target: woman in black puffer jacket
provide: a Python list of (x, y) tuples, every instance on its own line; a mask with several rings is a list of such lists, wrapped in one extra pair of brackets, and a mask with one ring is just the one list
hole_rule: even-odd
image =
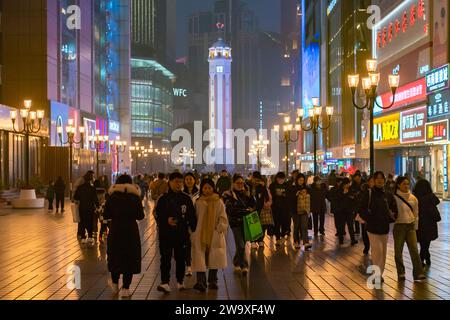
[(432, 191), (430, 183), (426, 179), (421, 179), (416, 184), (413, 192), (419, 203), (419, 227), (417, 231), (417, 238), (420, 245), (420, 256), (423, 264), (430, 266), (431, 264), (431, 259), (429, 250), (431, 242), (438, 238), (438, 227), (437, 223), (442, 220), (437, 207), (439, 205), (440, 201)]

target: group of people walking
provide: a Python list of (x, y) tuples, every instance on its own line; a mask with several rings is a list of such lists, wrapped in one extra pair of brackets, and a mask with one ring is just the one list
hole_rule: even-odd
[[(271, 179), (256, 172), (247, 179), (240, 175), (229, 176), (224, 170), (217, 179), (206, 175), (200, 179), (197, 174), (175, 172), (166, 177), (163, 173), (147, 187), (155, 204), (154, 212), (159, 240), (161, 280), (158, 290), (167, 294), (172, 291), (170, 284), (172, 258), (175, 258), (177, 290), (186, 290), (184, 279), (196, 274), (196, 282), (193, 288), (200, 292), (218, 289), (218, 271), (227, 268), (227, 232), (231, 229), (236, 249), (233, 261), (234, 272), (246, 276), (249, 272), (249, 262), (246, 255), (246, 236), (244, 230), (244, 218), (257, 211), (264, 235), (252, 243), (252, 249), (264, 248), (266, 236), (278, 246), (287, 245), (292, 236), (294, 249), (308, 251), (313, 248), (308, 231), (313, 230), (314, 238), (325, 235), (325, 222), (327, 210), (334, 216), (339, 246), (344, 244), (348, 231), (351, 246), (358, 244), (358, 233), (363, 237), (365, 255), (371, 254), (372, 264), (381, 270), (379, 283), (385, 281), (382, 277), (386, 262), (388, 237), (392, 223), (395, 248), (395, 260), (399, 281), (406, 279), (402, 248), (407, 245), (414, 268), (412, 277), (418, 281), (425, 279), (424, 267), (431, 265), (430, 243), (438, 237), (437, 227), (440, 217), (437, 207), (439, 201), (432, 191), (429, 182), (423, 179), (417, 181), (412, 192), (408, 176), (387, 180), (381, 171), (365, 179), (359, 171), (351, 177), (330, 176), (327, 183), (320, 177), (308, 178), (296, 170), (289, 178), (283, 173), (279, 173)], [(122, 296), (130, 296), (129, 290), (133, 275), (141, 273), (141, 245), (137, 221), (145, 219), (142, 189), (134, 183), (130, 176), (124, 175), (117, 178), (116, 184), (109, 188), (103, 210), (104, 219), (109, 220), (108, 251), (108, 266), (111, 273), (111, 283), (114, 293), (119, 293), (118, 279), (123, 275)], [(75, 191), (74, 200), (79, 201), (81, 233), (92, 239), (92, 229), (87, 213), (100, 206), (95, 188), (92, 183), (93, 175), (89, 172)]]

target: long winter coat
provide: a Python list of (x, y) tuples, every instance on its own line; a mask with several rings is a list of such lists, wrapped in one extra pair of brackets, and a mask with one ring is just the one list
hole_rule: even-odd
[(192, 270), (195, 272), (206, 272), (207, 269), (215, 270), (224, 269), (227, 267), (227, 262), (226, 233), (228, 229), (228, 220), (224, 204), (220, 199), (214, 203), (215, 210), (215, 230), (213, 234), (211, 246), (208, 257), (208, 266), (206, 263), (205, 249), (202, 248), (201, 241), (202, 228), (204, 227), (204, 219), (208, 212), (208, 207), (207, 202), (201, 199), (196, 201), (196, 205), (197, 227), (195, 232), (191, 234), (192, 254)]
[(438, 237), (438, 227), (437, 223), (438, 221), (436, 218), (440, 216), (437, 207), (440, 202), (438, 198), (432, 193), (424, 196), (417, 196), (419, 204), (419, 228), (417, 234), (418, 241), (435, 241)]
[(104, 219), (111, 219), (111, 227), (107, 245), (108, 263), (108, 268), (110, 272), (124, 274), (124, 273), (133, 274), (137, 274), (141, 273), (141, 246), (140, 235), (137, 220), (143, 220), (145, 216), (144, 211), (140, 197), (140, 191), (137, 186), (129, 184), (115, 185), (110, 188), (109, 192), (110, 196), (106, 202), (104, 212)]

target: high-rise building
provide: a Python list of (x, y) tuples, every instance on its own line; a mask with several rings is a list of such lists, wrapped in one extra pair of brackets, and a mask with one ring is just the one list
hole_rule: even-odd
[(215, 3), (213, 11), (195, 14), (189, 17), (188, 66), (193, 75), (194, 93), (198, 97), (195, 107), (202, 115), (202, 120), (207, 122), (208, 88), (208, 59), (207, 55), (208, 49), (219, 37), (223, 38), (233, 49), (234, 62), (232, 66), (233, 94), (233, 107), (235, 111), (233, 115), (233, 123), (236, 128), (257, 128), (258, 122), (253, 115), (259, 112), (261, 73), (261, 53), (259, 43), (259, 29), (258, 20), (254, 12), (250, 10), (242, 0), (220, 0)]
[(175, 62), (176, 42), (176, 0), (131, 0), (131, 30), (132, 34), (131, 43), (131, 53), (132, 57), (145, 59), (148, 58), (157, 60), (161, 63), (169, 66), (173, 66)]
[[(73, 118), (76, 129), (84, 125), (86, 129), (85, 141), (81, 145), (88, 147), (88, 139), (98, 129), (102, 135), (108, 135), (112, 138), (119, 135), (126, 140), (127, 136), (126, 124), (130, 123), (129, 116), (129, 0), (115, 0), (81, 1), (76, 5), (67, 0), (48, 0), (37, 3), (24, 0), (4, 1), (0, 3), (2, 12), (1, 33), (2, 66), (1, 75), (1, 103), (10, 107), (22, 107), (24, 98), (33, 100), (33, 108), (44, 110), (46, 115), (43, 128), (40, 134), (30, 141), (30, 175), (42, 176), (41, 154), (44, 146), (61, 146), (61, 140), (58, 134), (58, 128), (62, 128), (64, 138), (68, 120)], [(2, 133), (7, 145), (9, 161), (3, 162), (8, 182), (13, 185), (22, 178), (25, 164), (21, 159), (25, 146), (20, 134)], [(96, 166), (90, 156), (77, 157), (74, 162), (74, 176)], [(110, 167), (109, 156), (98, 174), (109, 174), (114, 168)], [(1, 117), (9, 117), (8, 112), (2, 112)], [(21, 28), (17, 28), (17, 20), (22, 21)], [(2, 123), (10, 123), (9, 119), (0, 119)], [(125, 128), (119, 126), (124, 123)]]

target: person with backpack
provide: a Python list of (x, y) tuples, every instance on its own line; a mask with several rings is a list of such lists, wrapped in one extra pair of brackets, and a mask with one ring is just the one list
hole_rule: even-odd
[(169, 175), (169, 188), (168, 192), (162, 195), (157, 202), (155, 211), (158, 228), (159, 244), (159, 248), (161, 256), (160, 268), (161, 274), (161, 283), (156, 290), (166, 293), (171, 293), (170, 282), (170, 273), (172, 256), (175, 256), (176, 268), (177, 290), (185, 290), (184, 282), (186, 262), (186, 248), (191, 234), (196, 231), (197, 220), (193, 203), (190, 197), (182, 191), (184, 177), (180, 172), (175, 172)]
[(420, 256), (423, 266), (431, 266), (431, 257), (429, 249), (432, 241), (438, 239), (438, 224), (441, 220), (441, 216), (437, 207), (440, 203), (440, 201), (433, 192), (430, 183), (424, 179), (420, 179), (415, 185), (413, 193), (419, 201), (419, 224), (417, 232), (417, 239), (420, 244)]
[(405, 176), (397, 178), (394, 196), (396, 203), (398, 212), (393, 231), (395, 252), (395, 259), (398, 277), (399, 281), (403, 281), (406, 279), (405, 268), (403, 261), (403, 250), (405, 243), (407, 244), (413, 266), (413, 273), (414, 281), (420, 281), (426, 278), (423, 272), (423, 268), (417, 245), (417, 237), (416, 232), (419, 226), (419, 206), (417, 198), (410, 192), (410, 181), (408, 177)]

